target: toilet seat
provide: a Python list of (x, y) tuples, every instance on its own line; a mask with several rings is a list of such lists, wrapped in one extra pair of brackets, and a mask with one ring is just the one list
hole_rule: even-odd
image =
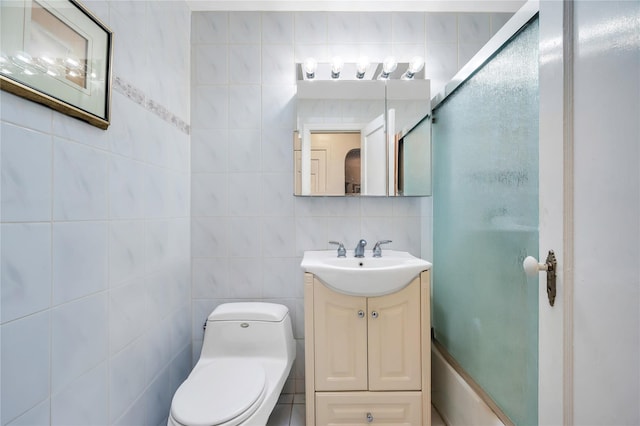
[(197, 426), (233, 426), (239, 424), (256, 411), (264, 399), (267, 389), (265, 372), (263, 366), (258, 362), (245, 359), (213, 359), (201, 368), (194, 371), (178, 389), (175, 394), (171, 406), (171, 417), (182, 425)]

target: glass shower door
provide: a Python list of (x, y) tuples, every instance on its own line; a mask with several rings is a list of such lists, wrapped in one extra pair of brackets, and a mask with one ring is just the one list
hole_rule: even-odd
[(527, 280), (522, 268), (522, 259), (538, 252), (538, 27), (536, 19), (522, 30), (487, 63), (434, 110), (433, 138), (434, 268), (433, 314), (436, 338), (514, 423), (520, 425), (537, 425), (538, 329), (538, 287)]

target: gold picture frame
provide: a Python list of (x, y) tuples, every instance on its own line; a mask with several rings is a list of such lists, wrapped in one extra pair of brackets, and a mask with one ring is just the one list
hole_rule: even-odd
[(55, 110), (82, 120), (102, 129), (107, 129), (110, 123), (111, 82), (112, 78), (112, 54), (113, 32), (77, 0), (2, 0), (0, 14), (0, 89), (45, 105)]

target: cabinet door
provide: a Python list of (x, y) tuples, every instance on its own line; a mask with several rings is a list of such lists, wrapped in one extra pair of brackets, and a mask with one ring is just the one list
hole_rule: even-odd
[(420, 279), (416, 278), (412, 283), (400, 291), (389, 295), (368, 299), (369, 317), (368, 321), (369, 355), (369, 390), (420, 390), (422, 378), (421, 373), (421, 335), (420, 312)]
[(422, 425), (421, 392), (328, 392), (324, 393), (316, 393), (316, 424), (324, 426), (343, 425), (375, 425), (398, 426), (417, 426)]
[(315, 390), (367, 390), (367, 311), (366, 298), (349, 296), (332, 291), (316, 280), (314, 285), (315, 369)]

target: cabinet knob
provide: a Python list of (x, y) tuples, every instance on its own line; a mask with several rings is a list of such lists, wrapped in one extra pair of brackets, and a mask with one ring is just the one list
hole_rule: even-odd
[(357, 314), (359, 318), (364, 318), (365, 316), (365, 312), (363, 310), (359, 310)]
[(372, 311), (371, 313), (371, 317), (375, 319), (378, 318), (379, 314), (377, 311)]
[(366, 418), (368, 423), (372, 423), (373, 421), (373, 416), (369, 411), (366, 415)]

